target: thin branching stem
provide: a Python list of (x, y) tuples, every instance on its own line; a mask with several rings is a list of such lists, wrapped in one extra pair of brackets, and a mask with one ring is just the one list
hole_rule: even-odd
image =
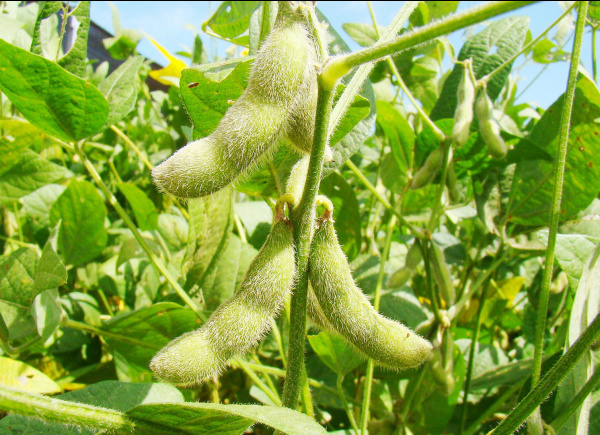
[(177, 294), (196, 314), (201, 320), (205, 321), (206, 317), (195, 302), (194, 302), (171, 274), (161, 260), (156, 256), (138, 230), (136, 226), (103, 181), (93, 165), (87, 157), (79, 144), (74, 144), (75, 151), (81, 160), (84, 166), (92, 178), (102, 191), (109, 202), (117, 212), (125, 224), (129, 229), (154, 266), (173, 288)]
[[(380, 262), (377, 280), (374, 294), (373, 305), (375, 310), (378, 311), (380, 303), (383, 284), (383, 280), (385, 276), (385, 265), (388, 259), (393, 235), (397, 222), (396, 216), (392, 215), (389, 221), (383, 250)], [(371, 393), (372, 381), (374, 370), (374, 361), (369, 357), (367, 365), (367, 369), (363, 386), (364, 390), (363, 397), (363, 401), (361, 417), (361, 428), (360, 435), (367, 435), (367, 425), (369, 417), (369, 413)]]
[(532, 379), (532, 386), (536, 385), (540, 378), (543, 354), (543, 348), (550, 287), (553, 272), (556, 238), (559, 220), (566, 162), (566, 156), (568, 145), (570, 123), (577, 78), (577, 71), (579, 63), (583, 35), (587, 10), (587, 1), (579, 2), (577, 22), (567, 88), (564, 98), (562, 107), (557, 157), (555, 168), (553, 200), (551, 210), (549, 229), (548, 246), (546, 252), (542, 283), (537, 311), (537, 316), (535, 336), (535, 346)]
[(597, 315), (594, 319), (583, 332), (577, 340), (569, 349), (545, 375), (537, 384), (535, 388), (525, 397), (507, 417), (492, 433), (495, 435), (507, 435), (511, 434), (521, 426), (535, 410), (561, 382), (573, 368), (584, 354), (586, 354), (594, 343), (600, 338), (600, 315)]

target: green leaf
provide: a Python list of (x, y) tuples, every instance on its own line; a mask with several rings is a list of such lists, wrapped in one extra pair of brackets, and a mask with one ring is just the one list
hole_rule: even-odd
[[(335, 169), (340, 166), (359, 149), (371, 132), (375, 123), (376, 115), (376, 107), (374, 91), (370, 81), (368, 79), (362, 86), (359, 95), (366, 99), (369, 103), (370, 110), (367, 116), (363, 117), (357, 125), (336, 144), (332, 148), (334, 157), (332, 162), (326, 162), (324, 166), (323, 177), (325, 177)], [(334, 29), (325, 16), (317, 9), (317, 18), (328, 25), (326, 39), (328, 42), (330, 54), (334, 55), (351, 51), (348, 45)], [(347, 84), (354, 75), (350, 74), (343, 78), (344, 84)], [(344, 117), (340, 121), (339, 126), (343, 125), (346, 117), (352, 116), (349, 110)], [(353, 104), (358, 103), (355, 97)]]
[(108, 103), (110, 111), (105, 125), (114, 125), (125, 117), (135, 106), (137, 95), (137, 80), (139, 70), (143, 63), (144, 57), (135, 55), (122, 64), (104, 80), (100, 84), (98, 88), (104, 95)]
[[(138, 405), (152, 403), (178, 403), (185, 402), (181, 393), (176, 387), (160, 383), (128, 383), (110, 380), (100, 382), (90, 385), (85, 388), (56, 396), (60, 400), (79, 403), (126, 412)], [(78, 426), (67, 426), (59, 423), (16, 415), (10, 415), (0, 420), (0, 429), (11, 430), (7, 433), (26, 433), (33, 434), (50, 433), (54, 435), (91, 435), (99, 432), (97, 430)]]
[(234, 59), (222, 62), (183, 69), (180, 84), (181, 96), (185, 107), (192, 121), (194, 127), (193, 134), (194, 140), (210, 135), (233, 102), (241, 95), (247, 84), (247, 80), (253, 59), (251, 56), (243, 59)]
[(106, 245), (108, 237), (104, 224), (106, 216), (106, 209), (103, 201), (96, 189), (90, 182), (83, 180), (73, 180), (52, 206), (50, 212), (50, 222), (54, 227), (60, 219), (61, 223), (58, 239), (58, 247), (66, 264), (78, 266), (94, 259), (100, 254)]
[(184, 263), (184, 269), (186, 276), (185, 288), (190, 289), (201, 280), (205, 273), (215, 264), (217, 254), (225, 249), (231, 228), (233, 224), (232, 215), (232, 190), (227, 188), (217, 194), (202, 198), (189, 200), (189, 208), (190, 218), (187, 248)]
[[(597, 284), (600, 278), (600, 263), (597, 259), (600, 255), (600, 244), (596, 242), (596, 247), (586, 263), (577, 288), (570, 315), (568, 335), (564, 353), (570, 348), (599, 312), (600, 300)], [(567, 375), (558, 388), (555, 404), (555, 411), (563, 409), (575, 396), (593, 373), (593, 353), (590, 348)], [(568, 419), (558, 432), (559, 435), (580, 434), (588, 433), (587, 428), (590, 412), (591, 398), (589, 395), (580, 408), (573, 414)]]
[(530, 358), (496, 366), (492, 366), (481, 372), (473, 378), (472, 387), (472, 391), (486, 390), (497, 387), (512, 385), (521, 381), (527, 377), (530, 376), (532, 367), (532, 359)]
[(412, 164), (412, 154), (416, 139), (414, 131), (408, 122), (391, 104), (381, 101), (377, 101), (377, 124), (382, 130), (390, 146), (393, 155), (399, 167), (405, 175)]
[(364, 355), (353, 346), (340, 336), (332, 334), (326, 331), (322, 331), (317, 336), (308, 336), (308, 340), (312, 348), (319, 357), (323, 363), (340, 376), (344, 376), (363, 362), (365, 361)]
[[(583, 74), (579, 74), (574, 98), (566, 160), (564, 184), (561, 205), (561, 220), (569, 219), (588, 206), (600, 190), (600, 142), (598, 138), (599, 130), (597, 120), (600, 116), (600, 93), (594, 83)], [(554, 163), (558, 149), (560, 120), (564, 98), (564, 94), (546, 111), (531, 133), (528, 139), (552, 155), (552, 161), (539, 160), (535, 161), (519, 162), (516, 168), (511, 191), (507, 218), (512, 222), (524, 225), (532, 225), (545, 226), (549, 220), (554, 188)]]
[(58, 197), (63, 193), (66, 188), (65, 186), (54, 184), (48, 184), (21, 198), (20, 201), (23, 205), (23, 212), (29, 217), (35, 220), (40, 226), (45, 227), (49, 226), (49, 216), (51, 207)]
[(410, 292), (400, 290), (384, 294), (381, 299), (380, 306), (381, 313), (390, 318), (401, 322), (410, 328), (415, 329), (421, 323), (427, 320), (427, 316), (417, 298)]
[(32, 124), (49, 134), (66, 141), (78, 141), (97, 133), (104, 124), (108, 114), (108, 104), (102, 94), (94, 86), (71, 74), (52, 62), (0, 40), (0, 89)]
[[(471, 58), (473, 59), (473, 70), (477, 79), (481, 78), (497, 68), (520, 50), (527, 32), (529, 21), (528, 17), (511, 16), (494, 22), (482, 31), (469, 38), (462, 47), (457, 59), (461, 61)], [(432, 120), (447, 118), (453, 118), (457, 103), (457, 96), (458, 86), (463, 74), (463, 68), (462, 64), (456, 64), (451, 73), (446, 80), (439, 98), (430, 115)], [(492, 101), (497, 98), (508, 78), (512, 64), (493, 76), (487, 86), (487, 91)]]
[[(257, 422), (261, 423), (289, 435), (323, 435), (327, 433), (316, 421), (304, 414), (287, 408), (256, 405), (228, 405), (208, 403), (187, 403), (183, 404), (155, 404), (141, 405), (130, 410), (126, 413), (130, 417), (159, 425), (155, 434), (159, 435), (184, 434), (207, 435), (240, 435), (250, 426)], [(162, 426), (162, 430), (158, 429)]]
[[(204, 31), (209, 28), (218, 35), (226, 39), (232, 39), (237, 37), (247, 31), (250, 23), (250, 19), (253, 12), (259, 5), (260, 1), (246, 1), (242, 2), (230, 1), (224, 1), (210, 18), (202, 26)], [(248, 41), (243, 45), (248, 46)], [(236, 41), (239, 45), (242, 41)]]
[(158, 216), (155, 205), (141, 189), (130, 183), (118, 183), (117, 187), (121, 193), (125, 196), (134, 213), (138, 227), (143, 231), (158, 229)]
[(112, 37), (103, 39), (103, 44), (113, 58), (119, 60), (123, 60), (133, 54), (139, 42), (143, 37), (140, 33), (132, 29), (124, 29), (121, 27), (119, 15), (117, 8), (111, 3), (108, 3), (112, 11), (112, 18), (115, 37)]
[(35, 290), (34, 281), (35, 271), (38, 260), (38, 255), (33, 249), (21, 248), (7, 256), (0, 257), (0, 300), (13, 303), (24, 306), (29, 307), (35, 297), (39, 292)]
[(55, 289), (67, 282), (68, 275), (66, 269), (57, 253), (57, 237), (59, 225), (58, 223), (51, 233), (45, 245), (35, 271), (34, 288), (37, 293), (45, 290)]
[(0, 176), (0, 206), (8, 204), (28, 194), (45, 185), (71, 177), (72, 173), (64, 167), (55, 164), (45, 159), (38, 154), (30, 150), (26, 150), (22, 152), (17, 161), (10, 169)]
[(29, 123), (16, 120), (0, 120), (0, 152), (2, 156), (3, 163), (0, 169), (0, 176), (5, 173), (15, 165), (19, 161), (24, 150), (39, 142), (43, 133), (35, 127)]
[(63, 8), (62, 2), (58, 1), (46, 1), (43, 5), (42, 9), (39, 11), (34, 27), (33, 36), (30, 50), (33, 54), (42, 55), (41, 27), (42, 21), (48, 18), (53, 15), (57, 12)]
[(87, 46), (90, 23), (90, 1), (80, 1), (74, 9), (69, 14), (69, 16), (75, 18), (78, 22), (77, 32), (75, 41), (67, 54), (58, 60), (58, 64), (66, 70), (79, 77), (85, 77), (87, 52)]
[(55, 382), (46, 375), (33, 367), (20, 361), (0, 356), (0, 385), (1, 385), (33, 393), (48, 394), (53, 394), (60, 393), (62, 390)]
[(63, 311), (60, 304), (58, 292), (55, 288), (54, 290), (46, 290), (37, 295), (32, 306), (32, 315), (36, 323), (38, 333), (45, 342), (56, 330), (59, 327)]
[[(151, 306), (117, 316), (105, 324), (103, 329), (112, 333), (110, 337), (105, 338), (112, 349), (122, 360), (125, 364), (122, 370), (126, 377), (130, 377), (138, 382), (144, 380), (149, 381), (153, 378), (148, 367), (151, 358), (163, 347), (175, 338), (198, 327), (198, 320), (193, 311), (173, 303), (159, 303)], [(117, 338), (114, 334), (122, 338)]]
[(199, 283), (199, 287), (202, 288), (202, 295), (204, 299), (206, 307), (209, 311), (213, 311), (221, 304), (232, 296), (235, 292), (242, 244), (239, 238), (234, 235), (230, 235), (226, 248), (219, 253), (214, 266), (202, 278)]
[[(556, 238), (555, 253), (556, 259), (559, 263), (562, 270), (567, 274), (571, 288), (577, 288), (588, 261), (600, 239), (593, 237), (583, 235), (567, 234), (557, 234)], [(539, 238), (542, 243), (548, 245), (548, 230), (539, 231)]]
[[(370, 46), (376, 43), (378, 40), (377, 34), (373, 25), (372, 24), (354, 23), (344, 23), (342, 26), (343, 28), (350, 37), (361, 46), (366, 47)], [(378, 26), (379, 33), (382, 34), (386, 31), (386, 26)]]
[(350, 186), (343, 176), (338, 173), (334, 172), (322, 181), (320, 185), (320, 192), (332, 200), (334, 206), (336, 219), (334, 225), (338, 235), (339, 241), (350, 261), (354, 259), (359, 253), (361, 246), (361, 221), (359, 213), (359, 205), (356, 197), (354, 188)]

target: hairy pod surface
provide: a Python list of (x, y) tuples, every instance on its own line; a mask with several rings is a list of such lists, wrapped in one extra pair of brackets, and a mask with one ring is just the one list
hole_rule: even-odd
[(309, 264), (309, 276), (316, 298), (323, 313), (336, 332), (344, 337), (357, 348), (379, 364), (397, 370), (416, 367), (422, 364), (428, 357), (432, 348), (431, 344), (403, 324), (384, 317), (376, 312), (366, 297), (354, 282), (347, 259), (340, 247), (332, 221), (323, 221), (315, 232)]
[(463, 69), (463, 75), (458, 88), (457, 99), (457, 105), (454, 117), (454, 124), (452, 134), (453, 143), (457, 148), (465, 144), (469, 136), (470, 128), (473, 118), (473, 106), (475, 99), (475, 89), (468, 67), (465, 65)]
[(507, 153), (507, 146), (500, 134), (500, 128), (493, 116), (493, 104), (484, 88), (480, 93), (476, 102), (475, 108), (479, 123), (479, 128), (481, 136), (488, 149), (490, 154), (493, 158), (500, 159), (505, 157)]
[(173, 384), (186, 386), (198, 384), (222, 371), (232, 357), (246, 352), (258, 343), (269, 331), (273, 320), (278, 314), (291, 292), (295, 273), (293, 236), (291, 227), (285, 219), (275, 221), (269, 236), (251, 264), (237, 292), (217, 309), (200, 329), (185, 334), (174, 340), (156, 354), (149, 366), (159, 379)]
[(431, 183), (439, 171), (443, 163), (443, 150), (441, 145), (428, 156), (424, 164), (417, 172), (413, 178), (410, 187), (413, 191), (419, 189)]
[(179, 198), (194, 198), (212, 194), (251, 170), (261, 156), (270, 151), (286, 129), (290, 112), (300, 99), (306, 98), (306, 91), (300, 92), (310, 80), (306, 76), (315, 73), (314, 49), (303, 22), (302, 14), (283, 4), (279, 11), (274, 28), (257, 54), (251, 70), (248, 85), (240, 97), (227, 111), (215, 131), (208, 137), (192, 142), (176, 152), (152, 171), (153, 179), (159, 190), (168, 192)]

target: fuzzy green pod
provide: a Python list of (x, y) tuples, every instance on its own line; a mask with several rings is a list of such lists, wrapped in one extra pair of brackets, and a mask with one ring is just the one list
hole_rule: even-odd
[(217, 375), (226, 367), (228, 360), (235, 356), (246, 352), (257, 344), (269, 331), (273, 320), (278, 314), (291, 292), (295, 273), (293, 233), (288, 221), (277, 217), (270, 234), (259, 252), (251, 264), (237, 292), (217, 309), (200, 329), (187, 333), (172, 341), (155, 355), (150, 364), (151, 369), (159, 379), (177, 385), (188, 386), (198, 384), (211, 377)]
[(274, 27), (259, 51), (253, 64), (247, 87), (237, 101), (230, 107), (211, 136), (189, 143), (152, 170), (152, 176), (159, 190), (168, 192), (179, 198), (195, 198), (211, 194), (251, 172), (263, 157), (267, 158), (274, 150), (274, 146), (280, 137), (284, 134), (291, 110), (303, 94), (298, 92), (305, 86), (308, 75), (315, 74), (313, 49), (304, 23), (303, 11), (292, 10), (287, 3), (282, 2)]
[(443, 149), (441, 146), (428, 155), (424, 164), (413, 177), (410, 187), (413, 191), (419, 189), (431, 183), (441, 168), (443, 163)]
[(489, 151), (491, 156), (497, 159), (501, 159), (505, 157), (507, 153), (507, 146), (500, 134), (500, 128), (493, 116), (493, 104), (484, 88), (480, 93), (475, 104), (475, 109), (479, 123), (479, 128), (481, 136)]
[(348, 262), (338, 242), (333, 223), (329, 220), (324, 220), (315, 232), (311, 254), (309, 260), (309, 277), (314, 293), (324, 315), (336, 332), (340, 334), (361, 351), (381, 365), (397, 370), (418, 367), (428, 358), (432, 347), (429, 342), (401, 323), (388, 319), (376, 312), (366, 297), (356, 285), (352, 277)]
[(465, 144), (469, 136), (470, 128), (473, 118), (473, 106), (475, 99), (475, 88), (471, 76), (468, 65), (464, 63), (463, 75), (459, 84), (457, 96), (457, 105), (454, 117), (454, 124), (452, 134), (452, 140), (455, 147), (459, 147)]

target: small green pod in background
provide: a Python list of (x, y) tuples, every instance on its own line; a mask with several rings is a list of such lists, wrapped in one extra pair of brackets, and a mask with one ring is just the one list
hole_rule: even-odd
[(460, 198), (460, 191), (458, 187), (458, 181), (453, 161), (448, 165), (448, 169), (446, 179), (446, 185), (448, 189), (448, 195), (451, 203), (455, 203), (459, 202)]
[(445, 304), (443, 308), (447, 308), (454, 304), (455, 300), (455, 290), (451, 280), (450, 273), (446, 264), (443, 252), (434, 242), (430, 243), (428, 252), (432, 275), (439, 289), (441, 297)]
[(354, 282), (347, 259), (340, 246), (331, 220), (322, 220), (319, 227), (315, 232), (311, 254), (309, 258), (309, 277), (315, 295), (323, 314), (336, 332), (377, 363), (389, 368), (399, 370), (418, 367), (429, 357), (432, 347), (429, 342), (401, 323), (387, 318), (377, 313), (366, 297)]
[(291, 6), (289, 2), (281, 2), (274, 27), (257, 54), (251, 70), (247, 88), (225, 114), (215, 131), (208, 137), (189, 143), (153, 169), (152, 174), (155, 183), (159, 190), (168, 192), (179, 198), (195, 198), (211, 194), (251, 172), (262, 158), (268, 158), (278, 140), (285, 132), (291, 109), (304, 98), (310, 98), (303, 89), (309, 75), (316, 74), (314, 64), (314, 49), (305, 26), (305, 10)]
[(428, 364), (434, 381), (440, 388), (445, 396), (449, 396), (455, 388), (453, 351), (454, 349), (454, 341), (449, 329), (443, 327), (443, 333), (439, 328), (433, 343), (433, 355)]
[(501, 159), (505, 157), (508, 150), (505, 142), (500, 134), (500, 128), (493, 116), (493, 104), (484, 87), (480, 92), (475, 105), (475, 110), (479, 123), (479, 128), (481, 136), (488, 149), (491, 156), (496, 159)]
[(245, 353), (257, 344), (270, 331), (272, 320), (276, 317), (291, 294), (295, 273), (293, 233), (290, 223), (282, 216), (277, 215), (270, 233), (263, 246), (251, 264), (237, 292), (217, 309), (200, 329), (187, 333), (172, 341), (155, 355), (150, 364), (151, 369), (159, 379), (176, 385), (185, 386), (196, 385), (220, 373), (232, 357)]
[(444, 156), (443, 148), (440, 146), (431, 153), (430, 153), (422, 167), (417, 172), (412, 179), (410, 187), (413, 191), (419, 189), (431, 183), (441, 168), (443, 163), (443, 154)]
[(420, 263), (422, 259), (422, 253), (418, 242), (416, 239), (407, 252), (405, 262), (405, 266), (397, 270), (388, 278), (387, 285), (388, 288), (393, 289), (401, 288), (410, 278), (414, 270)]
[(469, 136), (470, 128), (473, 118), (473, 106), (475, 99), (475, 87), (471, 77), (469, 65), (469, 60), (463, 64), (463, 75), (459, 84), (457, 95), (457, 105), (454, 116), (454, 124), (452, 134), (452, 140), (455, 147), (459, 147), (465, 144)]

